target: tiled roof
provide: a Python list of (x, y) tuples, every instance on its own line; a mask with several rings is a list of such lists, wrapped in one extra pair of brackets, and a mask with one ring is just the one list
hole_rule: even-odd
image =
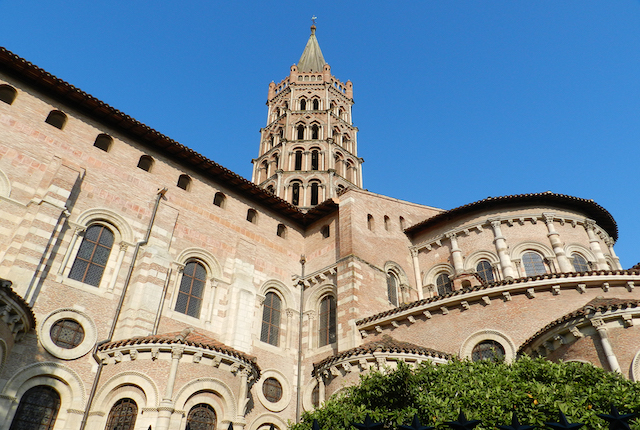
[(450, 359), (452, 355), (436, 350), (416, 345), (412, 343), (397, 340), (386, 334), (381, 337), (376, 338), (357, 347), (336, 355), (328, 357), (320, 362), (314, 364), (313, 376), (321, 368), (329, 366), (346, 358), (363, 355), (370, 354), (377, 351), (384, 352), (414, 354), (433, 357), (437, 358)]
[(12, 299), (21, 306), (27, 316), (31, 325), (31, 329), (36, 328), (36, 321), (35, 316), (30, 305), (19, 295), (11, 288), (12, 282), (6, 279), (0, 278), (0, 288)]
[(600, 312), (600, 313), (604, 312), (615, 311), (619, 309), (636, 308), (640, 305), (640, 300), (634, 300), (615, 298), (607, 298), (599, 297), (592, 300), (580, 308), (575, 310), (548, 324), (524, 342), (519, 349), (519, 352), (521, 352), (538, 338), (546, 332), (559, 325), (568, 321)]
[(25, 60), (4, 48), (0, 47), (0, 69), (19, 80), (33, 86), (47, 95), (62, 102), (85, 115), (134, 139), (138, 142), (166, 155), (173, 160), (185, 164), (191, 169), (205, 176), (232, 188), (237, 192), (261, 204), (303, 226), (309, 225), (328, 213), (337, 209), (337, 204), (331, 200), (326, 201), (305, 213), (295, 206), (265, 190), (237, 174), (135, 119)]
[(356, 321), (356, 325), (360, 326), (388, 316), (404, 312), (410, 309), (431, 303), (437, 302), (447, 298), (471, 292), (484, 290), (507, 285), (513, 285), (537, 280), (567, 278), (600, 275), (637, 275), (640, 273), (636, 270), (631, 269), (627, 270), (600, 270), (584, 272), (551, 273), (529, 277), (523, 277), (514, 279), (504, 280), (454, 291), (444, 295), (424, 299), (405, 304), (388, 310)]
[(137, 337), (110, 342), (100, 346), (98, 350), (103, 351), (111, 349), (130, 345), (153, 344), (182, 344), (217, 351), (245, 362), (253, 367), (259, 372), (259, 368), (256, 362), (256, 357), (248, 355), (233, 349), (216, 340), (210, 338), (198, 333), (194, 332), (186, 334), (179, 332), (170, 333)]
[(405, 233), (411, 237), (428, 228), (450, 221), (468, 213), (501, 207), (517, 206), (540, 203), (575, 211), (581, 211), (594, 220), (616, 241), (618, 237), (617, 225), (611, 214), (605, 209), (593, 201), (572, 196), (548, 192), (491, 197), (455, 208), (438, 214), (406, 229)]

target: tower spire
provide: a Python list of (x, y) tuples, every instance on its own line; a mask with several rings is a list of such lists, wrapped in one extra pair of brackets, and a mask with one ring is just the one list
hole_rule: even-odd
[(311, 33), (301, 57), (297, 65), (300, 72), (321, 72), (326, 63), (315, 35), (316, 30), (315, 21), (315, 17), (312, 18), (313, 23), (311, 27)]

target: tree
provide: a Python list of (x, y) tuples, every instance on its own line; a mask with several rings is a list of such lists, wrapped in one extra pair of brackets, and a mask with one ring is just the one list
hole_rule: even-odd
[[(416, 413), (423, 425), (445, 430), (447, 421), (456, 421), (461, 410), (470, 419), (483, 420), (477, 429), (491, 429), (511, 423), (512, 413), (516, 413), (520, 422), (543, 428), (545, 422), (557, 422), (561, 410), (570, 422), (586, 423), (585, 429), (607, 429), (607, 422), (596, 414), (610, 414), (612, 404), (622, 413), (640, 412), (640, 383), (630, 381), (617, 374), (583, 363), (554, 363), (541, 359), (522, 357), (511, 364), (486, 360), (475, 362), (455, 360), (447, 364), (439, 365), (424, 363), (413, 368), (401, 362), (395, 370), (375, 371), (363, 375), (359, 384), (345, 389), (325, 402), (319, 409), (304, 414), (302, 422), (292, 426), (292, 430), (310, 430), (313, 419), (317, 419), (323, 430), (354, 430), (353, 422), (362, 423), (368, 413), (374, 421), (384, 423), (386, 428), (396, 428), (401, 424), (409, 425)], [(639, 422), (632, 422), (631, 429), (640, 429)]]

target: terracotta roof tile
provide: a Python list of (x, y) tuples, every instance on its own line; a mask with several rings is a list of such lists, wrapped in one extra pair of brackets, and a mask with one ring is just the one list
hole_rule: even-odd
[(181, 344), (203, 348), (223, 353), (238, 359), (254, 367), (259, 374), (260, 371), (258, 366), (256, 357), (248, 355), (229, 347), (218, 341), (203, 335), (196, 332), (192, 332), (186, 335), (182, 332), (169, 333), (137, 337), (110, 342), (98, 347), (101, 352), (109, 349), (131, 345), (150, 344)]
[(617, 241), (618, 235), (617, 225), (611, 214), (604, 208), (593, 201), (572, 196), (548, 192), (491, 197), (461, 206), (438, 214), (410, 227), (405, 229), (405, 233), (411, 237), (428, 228), (451, 220), (466, 214), (487, 209), (494, 209), (498, 207), (536, 203), (542, 203), (574, 210), (584, 211), (584, 213), (596, 221), (599, 226), (606, 230), (613, 239)]
[(618, 309), (635, 308), (640, 306), (640, 300), (634, 300), (615, 298), (607, 298), (599, 297), (590, 301), (583, 306), (548, 324), (524, 342), (520, 347), (518, 352), (520, 353), (538, 338), (546, 332), (559, 325), (571, 320), (591, 315), (592, 314), (618, 310)]
[(360, 346), (336, 355), (328, 357), (314, 365), (313, 376), (321, 368), (325, 367), (349, 357), (370, 354), (377, 351), (382, 352), (417, 354), (420, 355), (446, 359), (450, 359), (453, 357), (449, 354), (432, 349), (416, 345), (412, 343), (397, 340), (386, 334), (380, 337), (376, 337)]

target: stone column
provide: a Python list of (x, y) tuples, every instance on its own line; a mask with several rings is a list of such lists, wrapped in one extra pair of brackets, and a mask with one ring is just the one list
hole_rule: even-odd
[(548, 233), (547, 235), (559, 266), (559, 271), (565, 273), (575, 271), (565, 252), (562, 241), (560, 240), (559, 233), (555, 230), (554, 221), (554, 215), (549, 213), (543, 213), (543, 217), (548, 229)]
[(492, 226), (494, 235), (494, 243), (500, 262), (501, 269), (504, 279), (514, 278), (515, 272), (510, 258), (507, 251), (508, 249), (506, 244), (506, 240), (502, 234), (501, 229), (501, 220), (493, 220), (489, 219), (487, 222)]
[(417, 248), (411, 248), (410, 251), (412, 256), (414, 269), (414, 274), (416, 283), (416, 287), (418, 294), (418, 299), (421, 300), (423, 299), (423, 289), (421, 277), (420, 272), (419, 261), (418, 257), (419, 251)]
[(304, 313), (307, 315), (307, 332), (308, 350), (311, 351), (314, 349), (314, 344), (315, 338), (314, 334), (315, 330), (315, 315), (316, 317), (315, 311), (311, 310)]
[(290, 349), (292, 345), (293, 341), (292, 339), (293, 335), (293, 327), (294, 329), (293, 318), (295, 313), (294, 310), (289, 308), (285, 311), (287, 319), (286, 324), (286, 342), (285, 347), (286, 349)]
[(608, 333), (603, 320), (599, 318), (591, 319), (591, 324), (595, 327), (599, 335), (602, 348), (606, 356), (607, 360), (609, 366), (611, 371), (621, 373), (621, 370), (608, 338)]
[(326, 393), (325, 388), (324, 378), (321, 376), (317, 378), (318, 382), (319, 392), (319, 403), (322, 404), (325, 400)]
[(605, 243), (607, 246), (610, 254), (615, 263), (616, 267), (619, 271), (623, 269), (620, 263), (620, 261), (615, 252), (613, 246), (615, 242), (612, 238), (607, 238), (606, 240), (605, 238)]
[(238, 401), (236, 415), (236, 421), (240, 421), (244, 420), (245, 410), (248, 400), (247, 396), (248, 394), (248, 382), (249, 370), (245, 367), (238, 371), (241, 379), (240, 386), (240, 391), (238, 397)]
[(180, 359), (184, 351), (184, 346), (173, 346), (171, 352), (172, 356), (171, 367), (167, 379), (167, 383), (164, 394), (158, 409), (158, 416), (155, 428), (157, 430), (168, 430), (172, 413), (174, 412), (173, 393), (174, 387)]
[(464, 270), (464, 266), (462, 252), (458, 245), (456, 233), (450, 232), (444, 234), (449, 239), (451, 244), (451, 252), (453, 264), (455, 271), (455, 276), (462, 274)]
[(596, 222), (591, 219), (585, 219), (584, 226), (588, 236), (590, 244), (590, 249), (594, 254), (596, 258), (597, 270), (608, 270), (609, 268), (603, 253), (601, 249), (599, 241), (595, 233)]

